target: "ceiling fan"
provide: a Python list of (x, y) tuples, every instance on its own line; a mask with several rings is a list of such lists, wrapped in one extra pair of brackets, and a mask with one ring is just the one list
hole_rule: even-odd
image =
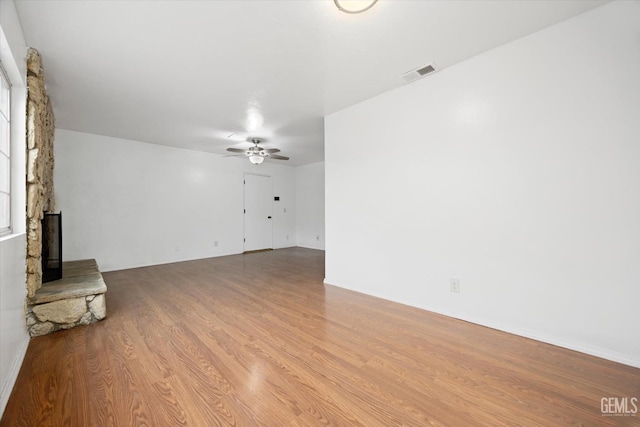
[(243, 155), (248, 157), (251, 163), (256, 164), (261, 164), (267, 157), (272, 159), (281, 160), (289, 160), (289, 157), (273, 154), (281, 151), (275, 148), (265, 149), (259, 146), (260, 143), (265, 142), (262, 139), (254, 137), (249, 137), (247, 140), (255, 145), (247, 149), (231, 148), (227, 148), (227, 151), (234, 153), (240, 153)]

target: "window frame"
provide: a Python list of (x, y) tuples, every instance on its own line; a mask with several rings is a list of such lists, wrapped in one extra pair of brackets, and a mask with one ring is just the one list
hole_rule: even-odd
[[(8, 226), (0, 226), (0, 237), (3, 237), (12, 233), (13, 229), (12, 216), (12, 171), (11, 148), (11, 108), (12, 104), (11, 100), (12, 92), (12, 83), (1, 61), (0, 63), (0, 79), (5, 80), (8, 90), (7, 99), (8, 103), (6, 111), (6, 115), (0, 111), (0, 120), (6, 120), (7, 127), (6, 132), (7, 141), (6, 142), (6, 153), (0, 152), (0, 156), (3, 156), (7, 158), (8, 170), (6, 171), (7, 175), (7, 192), (0, 190), (0, 193), (4, 193), (8, 196), (7, 217)], [(4, 213), (0, 213), (0, 215), (4, 215)], [(1, 134), (0, 137), (4, 137)]]

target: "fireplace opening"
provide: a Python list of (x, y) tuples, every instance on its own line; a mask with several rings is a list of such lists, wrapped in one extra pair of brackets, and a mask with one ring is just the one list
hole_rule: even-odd
[(62, 277), (62, 226), (61, 213), (45, 213), (42, 220), (42, 279), (43, 283), (61, 279)]

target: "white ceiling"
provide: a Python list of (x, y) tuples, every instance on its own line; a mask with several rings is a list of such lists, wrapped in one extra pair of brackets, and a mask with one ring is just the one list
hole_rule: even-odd
[[(441, 71), (463, 60), (601, 5), (607, 1), (554, 0), (474, 1), (381, 0), (365, 14), (351, 15), (340, 12), (331, 0), (239, 1), (96, 1), (15, 0), (28, 44), (39, 50), (43, 58), (48, 91), (53, 102), (57, 127), (67, 129), (221, 154), (230, 146), (248, 148), (247, 135), (266, 138), (265, 148), (278, 147), (293, 166), (323, 161), (323, 116), (404, 84), (401, 74), (434, 61)], [(245, 134), (228, 140), (232, 132)]]

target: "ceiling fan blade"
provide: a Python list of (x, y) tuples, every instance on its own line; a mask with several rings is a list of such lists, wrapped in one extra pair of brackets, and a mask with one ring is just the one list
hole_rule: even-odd
[(236, 148), (227, 148), (226, 150), (230, 152), (239, 153), (245, 153), (246, 151), (247, 150)]
[(229, 155), (224, 155), (221, 157), (244, 157), (247, 155), (241, 154), (233, 154)]
[(275, 153), (280, 152), (280, 150), (276, 148), (271, 148), (273, 149), (264, 149), (264, 151), (271, 154), (271, 153)]
[(289, 157), (278, 155), (270, 155), (267, 157), (271, 159), (284, 160), (289, 160)]

